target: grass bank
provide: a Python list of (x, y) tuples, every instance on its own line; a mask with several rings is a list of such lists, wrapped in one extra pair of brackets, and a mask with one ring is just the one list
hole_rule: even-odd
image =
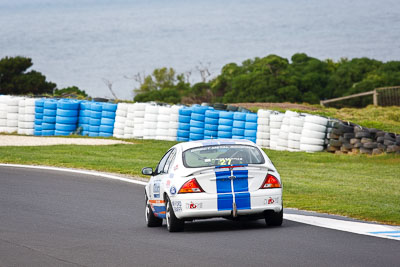
[[(392, 155), (369, 156), (363, 155), (350, 156), (346, 155), (336, 155), (324, 152), (311, 154), (301, 152), (295, 153), (267, 150), (266, 151), (280, 172), (284, 182), (284, 201), (285, 207), (290, 207), (349, 216), (354, 218), (400, 225), (400, 156)], [(135, 144), (123, 144), (104, 146), (85, 146), (67, 145), (32, 147), (0, 147), (0, 163), (32, 164), (86, 169), (140, 176), (141, 168), (146, 166), (155, 167), (161, 157), (175, 142), (147, 140), (135, 140)]]

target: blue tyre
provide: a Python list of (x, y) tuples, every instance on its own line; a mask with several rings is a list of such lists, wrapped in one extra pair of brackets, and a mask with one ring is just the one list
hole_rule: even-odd
[(68, 100), (59, 100), (57, 103), (57, 109), (70, 110), (78, 110), (79, 106), (79, 102), (78, 101)]
[(57, 101), (55, 100), (45, 100), (43, 105), (44, 109), (49, 109), (56, 110), (57, 108)]
[(204, 122), (194, 120), (190, 120), (190, 127), (204, 128)]
[(43, 121), (42, 119), (35, 119), (35, 123), (34, 121), (35, 125), (42, 125)]
[(232, 132), (232, 126), (223, 125), (219, 125), (218, 127), (218, 131), (231, 132)]
[(42, 136), (54, 136), (55, 130), (54, 132), (54, 128), (53, 130), (42, 130)]
[(94, 102), (92, 103), (91, 104), (91, 110), (93, 111), (100, 112), (101, 114), (102, 108), (102, 104), (100, 103)]
[(57, 116), (56, 119), (56, 123), (69, 124), (76, 124), (78, 120), (78, 117), (69, 117)]
[(102, 115), (102, 112), (100, 111), (93, 111), (92, 109), (90, 117), (96, 119), (101, 119)]
[(188, 123), (179, 123), (178, 126), (178, 130), (184, 130), (189, 131), (190, 129), (190, 124)]
[(99, 126), (101, 123), (101, 119), (90, 118), (89, 123), (89, 125), (94, 126)]
[(45, 108), (43, 112), (43, 115), (46, 116), (56, 116), (57, 112), (56, 109), (47, 109)]
[(234, 113), (233, 112), (221, 111), (219, 114), (219, 118), (222, 119), (220, 118), (227, 119), (231, 119), (232, 121)]
[(177, 137), (177, 141), (182, 142), (190, 141), (189, 140), (189, 138), (187, 137)]
[(258, 117), (257, 114), (251, 113), (247, 113), (246, 116), (246, 122), (257, 122)]
[(219, 118), (219, 125), (233, 126), (231, 125), (233, 125), (233, 121), (234, 120), (230, 119)]
[(43, 107), (44, 105), (44, 101), (46, 100), (42, 99), (39, 99), (35, 101), (35, 107)]
[(80, 103), (80, 110), (90, 110), (91, 108), (91, 102), (84, 102), (84, 101)]
[(55, 131), (54, 135), (57, 136), (67, 136), (71, 134), (73, 132), (69, 131), (65, 131), (55, 130)]
[(181, 115), (179, 115), (178, 121), (181, 123), (189, 123), (191, 119), (191, 116)]
[(99, 133), (97, 132), (90, 132), (89, 131), (88, 136), (93, 137), (98, 137), (99, 135)]
[(244, 139), (244, 136), (234, 135), (232, 135), (232, 139)]
[(42, 130), (36, 130), (35, 128), (34, 133), (34, 135), (37, 136), (42, 136)]
[(246, 130), (257, 130), (257, 123), (253, 122), (246, 122), (245, 127)]
[(246, 128), (244, 135), (246, 138), (247, 140), (247, 137), (256, 137), (257, 135), (257, 130), (247, 130)]
[(91, 111), (89, 110), (80, 110), (79, 113), (79, 117), (90, 117), (91, 115)]
[(183, 109), (179, 109), (179, 113), (180, 117), (181, 115), (186, 116), (191, 116), (192, 112), (192, 110), (188, 108), (181, 108)]
[(190, 129), (190, 133), (201, 134), (203, 135), (204, 133), (204, 128), (192, 127), (191, 125)]
[(178, 128), (177, 132), (177, 136), (179, 137), (183, 137), (188, 138), (190, 134), (190, 131), (184, 130), (179, 130)]
[[(101, 132), (108, 133), (113, 133), (114, 127), (109, 125), (100, 125), (99, 131)], [(90, 130), (90, 127), (89, 128)]]
[(56, 123), (56, 117), (54, 116), (43, 116), (43, 122), (47, 123), (51, 123), (52, 124)]
[(243, 138), (253, 142), (254, 143), (256, 143), (256, 137), (245, 137)]
[(78, 122), (80, 124), (89, 124), (90, 120), (90, 117), (79, 117)]
[(205, 124), (204, 127), (205, 130), (214, 131), (218, 131), (218, 125), (212, 124)]
[(89, 131), (82, 131), (81, 135), (84, 136), (88, 136), (89, 135)]
[(44, 108), (42, 107), (36, 106), (35, 109), (35, 114), (39, 113), (43, 113)]
[(207, 107), (200, 106), (198, 107), (193, 107), (193, 113), (202, 114), (204, 115), (205, 113), (209, 108)]
[(101, 120), (100, 124), (102, 125), (106, 125), (113, 126), (115, 122), (115, 119), (108, 118), (104, 118), (104, 116)]
[(103, 110), (102, 113), (102, 118), (106, 118), (115, 119), (116, 113), (111, 111), (107, 111)]
[(232, 133), (230, 132), (222, 131), (218, 131), (218, 138), (230, 138), (232, 137)]
[(233, 119), (236, 120), (241, 121), (245, 121), (246, 119), (246, 113), (238, 112), (234, 112)]
[(189, 138), (191, 140), (202, 140), (204, 139), (204, 135), (202, 134), (190, 133)]
[(192, 120), (194, 120), (204, 122), (205, 116), (203, 114), (193, 113), (192, 112), (191, 119)]
[(215, 118), (210, 118), (206, 117), (204, 122), (207, 124), (211, 124), (218, 125), (219, 119)]
[(41, 119), (39, 120), (43, 119), (43, 113), (35, 113), (35, 119)]
[(218, 131), (214, 131), (206, 130), (204, 132), (204, 137), (217, 137), (218, 135)]
[(35, 125), (34, 128), (35, 131), (42, 131), (43, 130), (41, 125)]
[(102, 111), (106, 111), (115, 113), (118, 105), (117, 104), (109, 103), (103, 103)]
[(233, 121), (233, 127), (236, 128), (245, 128), (245, 121)]
[(91, 125), (87, 124), (82, 124), (77, 126), (82, 128), (82, 131), (89, 131), (89, 126)]
[(219, 117), (219, 112), (214, 110), (207, 110), (205, 113), (205, 117), (207, 118), (211, 118), (218, 119)]
[(232, 128), (232, 135), (240, 136), (244, 136), (245, 130), (240, 128)]
[(59, 131), (72, 131), (76, 130), (76, 124), (66, 124), (56, 123), (55, 125), (55, 129)]
[(100, 126), (89, 125), (89, 132), (99, 132), (100, 128)]
[(114, 135), (112, 133), (108, 132), (99, 132), (99, 135), (97, 136), (106, 137), (111, 137)]

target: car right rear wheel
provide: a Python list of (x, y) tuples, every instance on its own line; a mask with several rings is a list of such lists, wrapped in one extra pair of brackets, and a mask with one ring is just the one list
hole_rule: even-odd
[(266, 213), (265, 219), (265, 223), (266, 221), (267, 226), (281, 226), (283, 222), (283, 207), (282, 210), (279, 212), (271, 212), (267, 214)]

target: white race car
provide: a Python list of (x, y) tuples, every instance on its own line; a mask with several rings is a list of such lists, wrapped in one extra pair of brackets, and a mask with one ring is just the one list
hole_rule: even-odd
[(145, 186), (145, 209), (146, 223), (148, 227), (162, 226), (162, 220), (166, 218), (167, 228), (171, 233), (184, 230), (184, 221), (206, 218), (221, 217), (232, 219), (244, 216), (254, 219), (265, 219), (267, 225), (280, 226), (283, 220), (282, 185), (280, 176), (273, 164), (263, 150), (252, 142), (245, 140), (221, 139), (215, 139), (180, 143), (174, 146), (163, 156), (155, 170), (151, 168), (142, 168), (142, 174), (151, 176), (149, 183)]

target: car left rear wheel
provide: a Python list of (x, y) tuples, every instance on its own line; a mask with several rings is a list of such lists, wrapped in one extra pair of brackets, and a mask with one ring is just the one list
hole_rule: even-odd
[(169, 232), (180, 232), (184, 230), (184, 221), (177, 218), (175, 215), (170, 199), (167, 196), (166, 203), (166, 216), (167, 228)]
[(157, 218), (154, 214), (149, 203), (148, 202), (148, 198), (146, 194), (145, 195), (145, 204), (146, 202), (145, 209), (145, 215), (146, 225), (149, 227), (157, 227), (162, 226), (162, 221), (164, 221), (160, 218)]

